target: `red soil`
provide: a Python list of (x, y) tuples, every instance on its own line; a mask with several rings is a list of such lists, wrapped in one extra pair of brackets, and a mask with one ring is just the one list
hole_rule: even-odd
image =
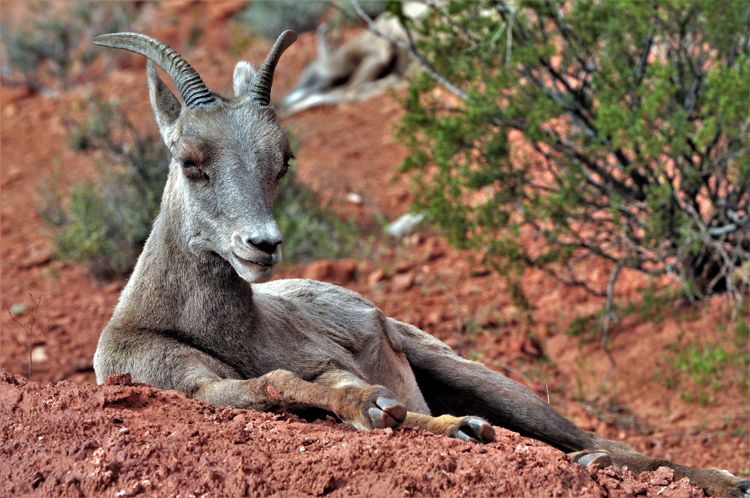
[(217, 407), (187, 398), (177, 391), (163, 391), (129, 381), (129, 375), (112, 376), (103, 387), (64, 381), (55, 384), (28, 382), (21, 377), (1, 373), (0, 378), (0, 411), (4, 444), (0, 446), (0, 495), (32, 494), (42, 496), (200, 496), (490, 496), (623, 497), (631, 495), (700, 497), (705, 495), (685, 479), (675, 482), (669, 469), (635, 476), (626, 470), (620, 473), (597, 466), (587, 469), (573, 463), (561, 452), (501, 429), (495, 443), (479, 445), (428, 433), (412, 426), (362, 432), (329, 419), (308, 424), (292, 415)]
[[(96, 94), (119, 98), (136, 116), (150, 116), (142, 57), (134, 56), (109, 77), (50, 99), (23, 89), (0, 88), (1, 144), (0, 292), (2, 309), (16, 308), (15, 317), (24, 324), (35, 310), (28, 296), (41, 297), (36, 330), (46, 330), (34, 347), (33, 383), (19, 377), (26, 374), (23, 329), (3, 311), (0, 326), (0, 380), (0, 495), (188, 495), (322, 495), (616, 496), (623, 493), (689, 497), (698, 492), (665, 476), (633, 476), (605, 470), (592, 473), (572, 464), (558, 451), (498, 428), (498, 442), (480, 447), (429, 434), (411, 427), (365, 433), (328, 421), (309, 424), (292, 416), (214, 407), (142, 385), (94, 386), (92, 359), (99, 333), (108, 320), (124, 282), (102, 285), (90, 280), (83, 265), (53, 259), (53, 233), (40, 216), (37, 208), (52, 181), (60, 190), (95, 171), (96, 155), (80, 156), (66, 146), (67, 122), (78, 103)], [(726, 341), (734, 331), (719, 332), (727, 317), (721, 297), (700, 308), (663, 309), (661, 320), (647, 321), (631, 314), (615, 325), (611, 347), (617, 363), (611, 383), (603, 383), (610, 364), (595, 342), (583, 342), (564, 333), (573, 319), (600, 311), (603, 301), (578, 289), (564, 288), (540, 272), (526, 272), (524, 290), (534, 308), (527, 312), (514, 305), (502, 279), (480, 267), (473, 255), (456, 252), (428, 230), (399, 242), (382, 239), (352, 261), (315, 263), (282, 269), (278, 277), (308, 276), (335, 281), (364, 294), (389, 315), (422, 327), (461, 352), (526, 384), (585, 429), (627, 442), (644, 453), (694, 466), (725, 468), (734, 473), (747, 472), (750, 455), (747, 372), (727, 364), (720, 388), (710, 390), (706, 405), (685, 399), (693, 385), (670, 389), (654, 377), (659, 372), (670, 374), (669, 348)], [(406, 151), (393, 140), (392, 127), (403, 113), (394, 97), (384, 96), (367, 102), (311, 110), (283, 121), (298, 142), (296, 166), (300, 179), (320, 191), (326, 201), (368, 223), (376, 213), (391, 220), (407, 211), (411, 198), (407, 179), (391, 180)], [(241, 34), (224, 16), (234, 8), (228, 4), (168, 4), (161, 11), (147, 3), (144, 18), (179, 17), (180, 23), (155, 23), (146, 31), (171, 44), (191, 61), (212, 89), (230, 89), (232, 65), (239, 59), (261, 61), (270, 43), (256, 40), (237, 56), (228, 56), (230, 46)], [(280, 96), (314, 53), (314, 35), (305, 33), (283, 58), (277, 71), (274, 95)], [(636, 300), (649, 281), (625, 272), (616, 289), (623, 302)], [(4, 22), (23, 13), (19, 3), (2, 2), (0, 9)], [(192, 51), (181, 43), (199, 22), (204, 33)], [(607, 267), (592, 264), (590, 274), (606, 280)], [(345, 204), (347, 193), (362, 195), (363, 204)]]

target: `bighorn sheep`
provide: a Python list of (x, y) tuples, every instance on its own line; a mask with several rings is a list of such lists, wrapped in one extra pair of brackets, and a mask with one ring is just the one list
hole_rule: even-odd
[[(394, 85), (406, 71), (409, 60), (409, 56), (394, 43), (370, 31), (366, 31), (344, 45), (334, 50), (330, 48), (326, 35), (326, 25), (321, 25), (317, 31), (317, 58), (306, 66), (294, 88), (279, 101), (278, 106), (287, 116), (315, 106), (362, 100), (377, 95), (387, 88)], [(406, 32), (396, 17), (386, 12), (377, 17), (375, 24), (379, 31), (405, 43), (409, 41)], [(422, 14), (427, 8), (424, 4), (413, 2), (405, 2), (404, 9), (408, 17), (415, 18)]]
[[(147, 57), (150, 98), (160, 132), (173, 157), (159, 215), (135, 269), (106, 328), (102, 332), (93, 361), (99, 384), (109, 375), (130, 372), (135, 380), (166, 389), (175, 389), (212, 404), (267, 410), (304, 406), (327, 410), (358, 429), (393, 427), (405, 422), (465, 440), (493, 441), (495, 423), (572, 453), (573, 460), (585, 465), (600, 461), (640, 472), (667, 465), (680, 476), (688, 476), (710, 494), (749, 498), (750, 482), (716, 469), (695, 469), (643, 456), (625, 445), (582, 430), (525, 387), (482, 365), (456, 356), (449, 347), (415, 327), (386, 317), (379, 309), (358, 294), (337, 286), (310, 280), (279, 280), (265, 283), (281, 258), (282, 236), (270, 210), (276, 191), (293, 154), (269, 98), (273, 75), (279, 57), (297, 38), (292, 31), (283, 32), (257, 72), (247, 62), (238, 63), (233, 74), (234, 98), (211, 93), (198, 74), (178, 53), (153, 38), (132, 32), (97, 36), (96, 44), (133, 51)], [(185, 103), (181, 104), (159, 77), (154, 62), (174, 81)]]

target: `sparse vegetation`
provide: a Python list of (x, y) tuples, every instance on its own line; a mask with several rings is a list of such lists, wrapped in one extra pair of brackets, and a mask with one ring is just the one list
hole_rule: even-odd
[(596, 320), (596, 315), (587, 315), (589, 316), (578, 317), (574, 318), (570, 323), (566, 331), (566, 335), (570, 337), (580, 337), (585, 334), (589, 335), (592, 331), (592, 326)]
[(41, 303), (41, 295), (35, 299), (30, 293), (29, 296), (34, 307), (29, 317), (24, 324), (16, 317), (26, 310), (26, 303), (20, 303), (15, 305), (7, 310), (11, 320), (22, 328), (23, 332), (23, 339), (19, 340), (13, 336), (13, 341), (27, 351), (27, 361), (25, 364), (22, 360), (17, 359), (27, 370), (28, 379), (32, 381), (33, 369), (32, 354), (33, 350), (48, 329), (48, 327), (39, 329), (35, 332), (37, 314)]
[(133, 4), (128, 2), (74, 3), (63, 6), (51, 5), (47, 2), (28, 2), (28, 8), (35, 12), (34, 17), (26, 17), (19, 25), (9, 26), (3, 23), (1, 31), (3, 46), (5, 53), (4, 64), (0, 70), (3, 83), (11, 86), (24, 85), (52, 96), (73, 85), (105, 74), (116, 65), (119, 59), (110, 57), (108, 63), (96, 66), (95, 62), (100, 52), (90, 41), (97, 34), (127, 30), (135, 15)]
[[(661, 355), (661, 366), (654, 373), (654, 380), (661, 382), (669, 389), (679, 389), (679, 398), (689, 403), (697, 403), (703, 406), (716, 403), (718, 394), (731, 385), (742, 385), (748, 382), (747, 372), (750, 367), (750, 351), (744, 335), (747, 327), (741, 319), (726, 331), (720, 331), (720, 338), (714, 342), (700, 342), (696, 336), (688, 345), (683, 343), (681, 334), (676, 340), (669, 343), (668, 350)], [(727, 375), (728, 370), (737, 374)]]
[[(290, 29), (300, 33), (315, 30), (325, 19), (332, 25), (351, 25), (357, 16), (350, 0), (307, 0), (302, 2), (293, 0), (277, 0), (271, 1), (249, 2), (248, 6), (237, 14), (237, 22), (248, 31), (273, 41), (283, 30)], [(385, 9), (387, 0), (359, 0), (359, 5), (368, 15), (375, 17)], [(327, 15), (333, 6), (336, 10), (332, 15)]]
[(689, 348), (683, 348), (673, 360), (673, 366), (676, 370), (688, 373), (693, 381), (702, 386), (708, 385), (712, 375), (721, 373), (723, 366), (730, 361), (730, 355), (723, 349), (721, 345), (707, 345), (699, 346), (695, 340)]
[(98, 177), (79, 182), (72, 187), (66, 200), (53, 194), (45, 194), (49, 204), (42, 206), (41, 212), (48, 219), (60, 227), (57, 237), (58, 252), (60, 257), (87, 263), (93, 276), (103, 280), (121, 278), (130, 272), (150, 231), (152, 221), (158, 213), (161, 196), (168, 171), (169, 153), (156, 133), (139, 131), (120, 109), (121, 102), (108, 102), (100, 98), (94, 98), (87, 102), (78, 104), (82, 117), (73, 125), (69, 146), (80, 152), (101, 151)]

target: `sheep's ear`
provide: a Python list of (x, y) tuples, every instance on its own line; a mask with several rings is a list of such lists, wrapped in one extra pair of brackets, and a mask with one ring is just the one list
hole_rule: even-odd
[(327, 24), (323, 23), (318, 26), (316, 31), (317, 51), (318, 51), (317, 58), (318, 60), (322, 60), (328, 58), (331, 53), (331, 48), (327, 38), (328, 28)]
[(182, 106), (179, 101), (159, 76), (157, 71), (156, 66), (153, 62), (148, 61), (148, 78), (150, 98), (153, 110), (162, 136), (169, 147), (171, 141), (168, 137), (173, 126), (181, 114)]
[(233, 84), (235, 96), (245, 96), (249, 94), (256, 72), (248, 62), (240, 61), (235, 68), (233, 76)]

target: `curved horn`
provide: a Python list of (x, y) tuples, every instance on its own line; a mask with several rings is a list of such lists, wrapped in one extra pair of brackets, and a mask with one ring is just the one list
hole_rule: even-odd
[(289, 30), (285, 30), (278, 38), (262, 65), (258, 70), (253, 80), (252, 86), (249, 93), (253, 103), (262, 106), (266, 106), (270, 105), (270, 95), (274, 72), (279, 59), (283, 53), (297, 38), (296, 32)]
[(160, 67), (172, 79), (186, 104), (188, 108), (208, 107), (216, 103), (216, 99), (211, 93), (197, 72), (182, 56), (165, 44), (149, 36), (137, 33), (124, 32), (101, 35), (94, 38), (93, 42), (98, 45), (127, 50), (143, 55)]

